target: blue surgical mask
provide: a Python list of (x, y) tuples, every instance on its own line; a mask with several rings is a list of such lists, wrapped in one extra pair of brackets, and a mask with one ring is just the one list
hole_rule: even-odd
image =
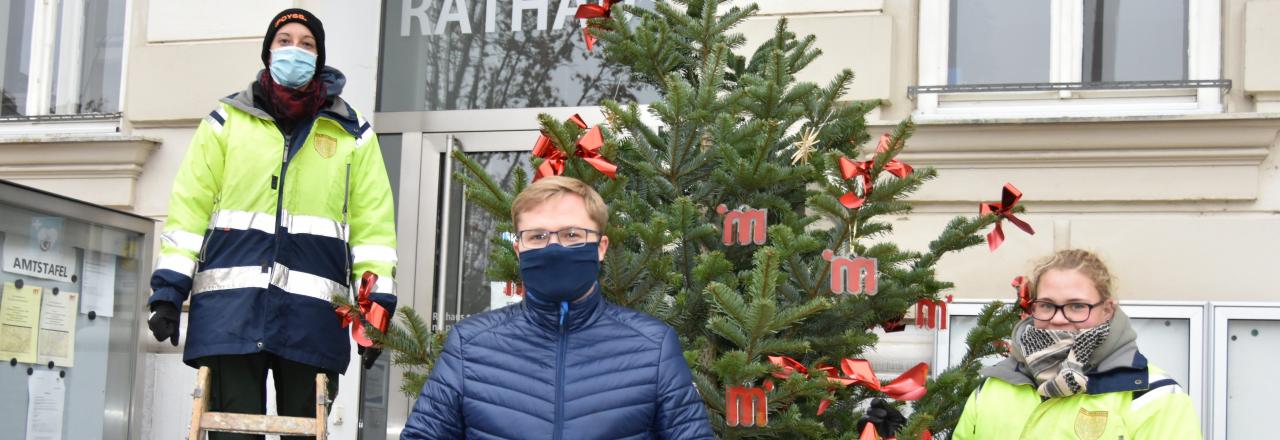
[(297, 89), (307, 84), (314, 76), (316, 65), (317, 55), (304, 49), (294, 46), (284, 46), (271, 51), (271, 57), (270, 72), (275, 82), (286, 87)]
[(598, 243), (589, 243), (579, 247), (567, 248), (553, 242), (544, 248), (525, 251), (519, 254), (519, 263), (521, 276), (528, 295), (537, 301), (556, 303), (572, 302), (587, 293), (597, 281), (600, 268), (598, 253)]

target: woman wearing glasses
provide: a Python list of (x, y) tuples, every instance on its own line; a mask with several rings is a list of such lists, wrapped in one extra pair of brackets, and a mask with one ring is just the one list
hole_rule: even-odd
[(1111, 274), (1096, 254), (1081, 250), (1061, 250), (1037, 266), (1032, 276), (1030, 316), (1015, 326), (1009, 358), (980, 372), (987, 379), (971, 394), (952, 438), (958, 440), (1044, 439), (1170, 440), (1203, 438), (1191, 400), (1178, 383), (1146, 359), (1137, 348), (1135, 331), (1111, 292)]

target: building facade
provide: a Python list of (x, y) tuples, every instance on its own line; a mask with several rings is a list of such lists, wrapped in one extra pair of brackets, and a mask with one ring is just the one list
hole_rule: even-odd
[[(1009, 279), (1030, 271), (1030, 261), (1060, 248), (1081, 247), (1099, 251), (1115, 271), (1118, 296), (1138, 306), (1181, 307), (1187, 320), (1186, 374), (1210, 439), (1251, 430), (1252, 408), (1227, 406), (1227, 395), (1246, 385), (1216, 359), (1236, 327), (1213, 310), (1235, 306), (1263, 312), (1241, 312), (1250, 329), (1280, 334), (1280, 198), (1280, 45), (1280, 0), (759, 0), (760, 14), (740, 27), (752, 47), (769, 37), (781, 17), (799, 34), (813, 34), (824, 55), (798, 76), (822, 85), (843, 68), (857, 73), (848, 99), (883, 101), (868, 121), (874, 137), (910, 116), (918, 127), (901, 158), (912, 165), (937, 167), (940, 176), (915, 195), (916, 213), (897, 222), (895, 241), (923, 249), (952, 216), (975, 214), (979, 202), (996, 200), (1005, 181), (1018, 185), (1035, 235), (1008, 228), (1009, 239), (996, 253), (978, 247), (941, 260), (941, 277), (955, 282), (957, 301), (1010, 298)], [(577, 0), (476, 0), (296, 1), (14, 0), (0, 18), (8, 27), (1, 67), (5, 94), (0, 121), (0, 178), (164, 221), (174, 174), (197, 124), (221, 97), (245, 87), (262, 66), (258, 56), (266, 21), (277, 11), (294, 6), (310, 9), (325, 22), (329, 63), (347, 74), (345, 98), (370, 119), (380, 138), (396, 194), (399, 243), (398, 296), (442, 328), (462, 317), (503, 304), (510, 298), (482, 274), (493, 222), (464, 201), (445, 153), (458, 149), (473, 155), (500, 181), (509, 182), (513, 167), (526, 166), (541, 112), (564, 118), (579, 112), (592, 124), (604, 119), (591, 104), (603, 98), (646, 102), (654, 91), (639, 89), (583, 46), (572, 12)], [(398, 372), (380, 366), (368, 378), (347, 375), (334, 410), (335, 438), (354, 438), (364, 421), (364, 438), (396, 438), (411, 401), (398, 393)], [(178, 351), (147, 341), (143, 352), (150, 377), (140, 438), (163, 438), (186, 423), (177, 409), (191, 380)]]

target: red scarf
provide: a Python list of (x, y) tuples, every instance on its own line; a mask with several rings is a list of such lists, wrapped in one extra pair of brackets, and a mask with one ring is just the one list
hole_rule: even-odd
[(267, 70), (263, 70), (258, 80), (260, 85), (268, 97), (275, 117), (289, 123), (314, 117), (323, 106), (327, 97), (327, 88), (322, 82), (314, 78), (300, 89), (293, 89), (277, 84), (271, 77)]

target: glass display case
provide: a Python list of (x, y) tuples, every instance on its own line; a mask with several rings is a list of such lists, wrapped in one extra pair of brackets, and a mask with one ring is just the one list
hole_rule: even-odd
[(141, 370), (138, 366), (142, 308), (148, 288), (145, 282), (152, 258), (154, 221), (0, 180), (0, 284), (4, 285), (0, 301), (0, 400), (0, 437), (19, 439), (125, 439), (138, 437)]

